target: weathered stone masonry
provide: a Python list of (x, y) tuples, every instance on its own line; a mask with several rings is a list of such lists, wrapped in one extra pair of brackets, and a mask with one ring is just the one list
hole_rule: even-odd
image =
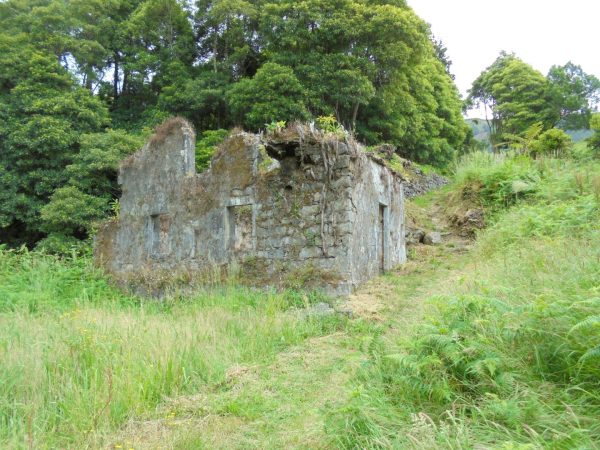
[(122, 164), (119, 179), (123, 191), (119, 218), (106, 224), (96, 237), (95, 260), (119, 281), (152, 285), (152, 279), (165, 275), (192, 283), (208, 271), (241, 268), (242, 277), (266, 285), (281, 285), (295, 277), (338, 295), (345, 295), (370, 278), (405, 261), (403, 190), (401, 179), (383, 164), (371, 158), (352, 140), (324, 134), (304, 126), (292, 127), (265, 138), (241, 132), (231, 136), (214, 156), (209, 170), (196, 175), (194, 155), (195, 137), (190, 125), (179, 119), (172, 119), (161, 127), (146, 145)]

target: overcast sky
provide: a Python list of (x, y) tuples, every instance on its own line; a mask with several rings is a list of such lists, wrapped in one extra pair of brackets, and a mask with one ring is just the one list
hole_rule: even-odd
[(562, 65), (570, 61), (581, 66), (585, 72), (593, 74), (600, 78), (600, 0), (408, 0), (409, 4), (421, 18), (430, 23), (435, 36), (443, 41), (453, 62), (452, 71), (456, 76), (456, 82), (463, 96), (476, 77), (495, 60), (501, 50), (511, 51), (545, 75), (553, 64)]

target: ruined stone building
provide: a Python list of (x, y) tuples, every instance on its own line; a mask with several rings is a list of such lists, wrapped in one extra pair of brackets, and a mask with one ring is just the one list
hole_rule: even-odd
[(122, 163), (119, 175), (122, 192), (119, 217), (105, 224), (96, 238), (95, 255), (97, 263), (120, 282), (152, 285), (158, 279), (174, 279), (187, 283), (202, 282), (208, 273), (235, 271), (243, 281), (268, 286), (291, 284), (322, 287), (332, 294), (346, 295), (363, 282), (405, 261), (406, 257), (404, 232), (403, 187), (401, 178), (381, 162), (371, 157), (352, 139), (324, 133), (306, 126), (296, 126), (265, 136), (234, 132), (214, 155), (210, 168), (200, 174), (195, 171), (195, 135), (190, 125), (182, 119), (172, 119), (160, 127), (144, 147)]

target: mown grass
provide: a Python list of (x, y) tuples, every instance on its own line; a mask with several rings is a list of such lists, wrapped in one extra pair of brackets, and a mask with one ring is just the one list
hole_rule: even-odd
[(159, 302), (125, 296), (107, 284), (106, 280), (91, 267), (88, 258), (63, 260), (43, 254), (3, 250), (0, 256), (0, 448), (97, 448), (107, 445), (109, 437), (132, 417), (139, 417), (151, 412), (167, 397), (194, 393), (207, 386), (224, 382), (226, 370), (237, 364), (253, 364), (268, 361), (284, 349), (312, 337), (332, 332), (342, 326), (343, 320), (337, 317), (308, 317), (289, 308), (298, 301), (298, 293), (278, 294), (230, 286), (212, 289), (184, 299), (172, 299)]
[(559, 160), (533, 161), (522, 158), (500, 158), (488, 155), (472, 155), (460, 168), (450, 194), (470, 202), (477, 201), (486, 208), (493, 225), (481, 234), (470, 265), (463, 270), (460, 278), (442, 287), (446, 294), (430, 298), (425, 322), (391, 343), (381, 340), (370, 353), (370, 361), (355, 379), (354, 390), (348, 401), (330, 411), (327, 424), (335, 446), (345, 448), (519, 448), (600, 449), (600, 382), (598, 316), (600, 312), (600, 201), (598, 176), (600, 164)]

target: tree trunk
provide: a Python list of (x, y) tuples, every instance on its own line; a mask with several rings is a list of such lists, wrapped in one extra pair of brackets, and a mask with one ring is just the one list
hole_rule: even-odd
[(356, 122), (359, 109), (359, 103), (356, 103), (354, 106), (353, 114), (352, 119), (352, 131), (354, 132), (356, 128)]
[(130, 72), (127, 69), (123, 68), (123, 82), (122, 86), (121, 93), (127, 93), (128, 89), (128, 85)]
[(217, 73), (217, 42), (218, 36), (215, 29), (215, 35), (213, 43), (213, 65), (214, 73)]
[(113, 84), (113, 103), (116, 104), (119, 94), (118, 88), (119, 80), (119, 57), (118, 52), (114, 52), (114, 63)]

